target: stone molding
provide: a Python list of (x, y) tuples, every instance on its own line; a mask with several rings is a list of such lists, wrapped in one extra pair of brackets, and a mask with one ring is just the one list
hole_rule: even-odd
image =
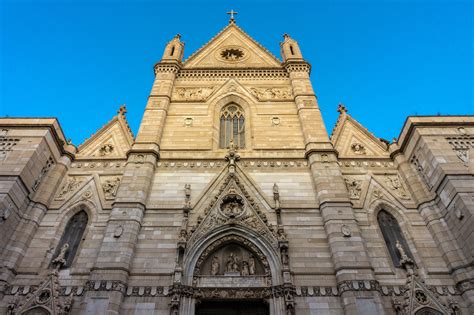
[[(295, 296), (301, 297), (318, 296), (339, 296), (343, 293), (349, 291), (377, 291), (383, 296), (403, 296), (408, 289), (403, 285), (394, 286), (388, 285), (381, 285), (377, 280), (364, 280), (352, 281), (348, 280), (340, 283), (336, 286), (294, 286)], [(127, 296), (141, 296), (146, 297), (163, 296), (161, 297), (171, 296), (173, 291), (178, 291), (170, 286), (129, 286), (122, 281), (104, 280), (98, 281), (87, 281), (85, 285), (81, 286), (61, 286), (59, 290), (60, 296), (83, 296), (86, 291), (117, 291)], [(215, 297), (215, 291), (241, 292), (251, 290), (258, 291), (260, 295), (264, 293), (269, 297), (279, 297), (283, 296), (285, 286), (281, 285), (264, 287), (241, 288), (209, 287), (196, 287), (181, 285), (181, 294), (192, 297)], [(427, 286), (430, 292), (442, 296), (458, 296), (473, 288), (472, 280), (467, 280), (457, 286)], [(5, 291), (5, 295), (14, 295), (25, 296), (35, 291), (38, 286), (32, 285), (20, 286), (14, 285), (8, 287)]]
[(284, 79), (289, 78), (288, 72), (283, 69), (195, 69), (189, 70), (183, 69), (177, 73), (177, 79), (183, 79), (187, 81), (208, 79), (206, 80), (226, 80), (230, 78), (237, 78), (241, 80), (257, 80), (280, 79)]

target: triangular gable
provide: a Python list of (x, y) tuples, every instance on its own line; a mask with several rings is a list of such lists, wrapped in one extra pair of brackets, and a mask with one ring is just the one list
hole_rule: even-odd
[(127, 122), (124, 114), (126, 109), (122, 107), (117, 115), (82, 144), (78, 148), (77, 157), (93, 157), (116, 158), (121, 158), (125, 157), (133, 142), (133, 135)]
[(339, 153), (339, 157), (345, 158), (348, 157), (389, 157), (388, 148), (386, 144), (376, 137), (352, 117), (343, 109), (334, 128), (333, 132), (331, 136), (331, 141), (334, 147)]
[[(277, 239), (276, 232), (268, 220), (266, 212), (261, 210), (271, 208), (263, 196), (255, 195), (257, 187), (247, 187), (251, 184), (239, 172), (232, 174), (226, 172), (217, 178), (211, 189), (211, 194), (212, 198), (201, 199), (195, 207), (193, 212), (197, 215), (196, 221), (196, 225), (192, 227), (188, 242), (188, 246), (190, 246), (213, 231), (225, 225), (240, 225), (256, 232), (271, 243), (275, 243)], [(226, 206), (227, 199), (231, 200), (243, 206), (237, 210), (227, 209)]]
[(207, 43), (193, 54), (184, 62), (183, 67), (185, 68), (247, 68), (251, 67), (260, 68), (270, 68), (281, 67), (281, 61), (270, 53), (270, 52), (247, 34), (243, 30), (233, 23), (231, 23), (220, 32)]

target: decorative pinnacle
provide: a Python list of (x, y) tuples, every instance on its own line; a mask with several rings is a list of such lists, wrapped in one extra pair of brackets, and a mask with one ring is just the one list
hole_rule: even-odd
[(343, 113), (347, 113), (348, 111), (344, 104), (340, 103), (338, 106), (338, 107), (337, 111), (342, 114)]
[(124, 116), (127, 112), (126, 108), (126, 104), (122, 104), (124, 105), (120, 106), (119, 110), (116, 112), (120, 115)]
[(235, 23), (235, 19), (234, 16), (235, 15), (239, 13), (237, 12), (232, 9), (230, 9), (232, 10), (226, 13), (230, 15), (229, 23)]
[(286, 41), (286, 39), (290, 38), (290, 35), (286, 33), (284, 35), (283, 33), (283, 37)]
[(179, 34), (176, 34), (174, 38), (179, 40), (181, 38), (181, 34), (177, 33)]

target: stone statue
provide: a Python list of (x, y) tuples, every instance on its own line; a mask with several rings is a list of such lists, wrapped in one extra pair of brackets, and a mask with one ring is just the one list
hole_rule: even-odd
[(56, 258), (52, 261), (52, 263), (58, 265), (59, 267), (65, 264), (66, 262), (66, 258), (69, 247), (69, 243), (65, 243), (61, 248), (60, 252)]
[(242, 264), (242, 268), (241, 275), (244, 276), (248, 276), (249, 274), (249, 266), (247, 261), (243, 261)]
[(191, 185), (189, 184), (185, 184), (185, 194), (186, 200), (189, 200), (191, 195)]
[(251, 255), (249, 258), (248, 263), (249, 275), (255, 275), (255, 260), (253, 256)]
[(239, 261), (238, 257), (233, 254), (235, 253), (230, 253), (226, 263), (226, 272), (233, 272), (231, 273), (239, 272)]
[(214, 276), (219, 274), (220, 265), (219, 260), (217, 256), (215, 256), (212, 258), (211, 269), (211, 275), (215, 275)]
[(401, 260), (405, 260), (409, 259), (408, 256), (407, 256), (405, 251), (399, 240), (397, 240), (396, 243), (396, 247), (399, 253), (400, 253), (401, 259)]
[(232, 253), (231, 252), (227, 260), (226, 265), (226, 272), (232, 272), (233, 265), (234, 259), (234, 254)]

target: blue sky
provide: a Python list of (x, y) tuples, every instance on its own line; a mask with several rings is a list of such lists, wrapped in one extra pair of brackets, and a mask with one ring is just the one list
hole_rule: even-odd
[(397, 136), (407, 115), (473, 114), (473, 6), (471, 1), (345, 0), (319, 1), (207, 1), (141, 1), (96, 0), (92, 1), (55, 0), (16, 1), (1, 0), (0, 65), (0, 115), (16, 117), (58, 117), (66, 136), (77, 145), (112, 118), (121, 104), (127, 103), (129, 124), (136, 135), (154, 77), (152, 67), (161, 57), (165, 44), (177, 33), (181, 33), (187, 57), (228, 24), (226, 12), (232, 9), (238, 11), (237, 24), (279, 58), (279, 44), (284, 33), (288, 33), (299, 42), (303, 55), (312, 65), (312, 81), (329, 133), (337, 118), (336, 108), (340, 101), (347, 106), (350, 114), (376, 135), (389, 140)]

